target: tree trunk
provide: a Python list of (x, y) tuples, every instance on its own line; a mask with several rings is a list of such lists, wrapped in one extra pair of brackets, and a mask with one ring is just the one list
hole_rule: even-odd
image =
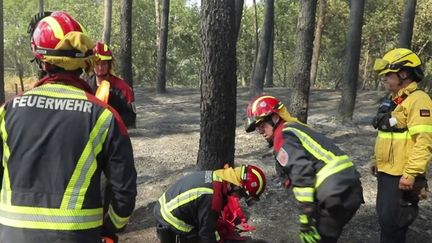
[(243, 12), (244, 0), (235, 0), (235, 22), (236, 38), (237, 41), (239, 33), (240, 32), (241, 22)]
[(271, 43), (272, 34), (272, 30), (274, 26), (274, 0), (265, 0), (265, 7), (264, 19), (259, 48), (258, 55), (256, 59), (256, 63), (250, 84), (250, 96), (253, 97), (262, 94), (263, 90), (266, 68), (267, 68), (268, 55)]
[(316, 2), (315, 0), (302, 0), (300, 3), (300, 9), (297, 26), (297, 33), (295, 57), (293, 70), (294, 70), (292, 86), (292, 91), (289, 100), (289, 111), (301, 121), (305, 123), (307, 122), (308, 108), (308, 103), (310, 84), (310, 75), (312, 54), (313, 50), (314, 30), (315, 26)]
[(121, 9), (121, 25), (120, 34), (121, 38), (120, 43), (121, 41), (120, 48), (120, 73), (123, 79), (133, 88), (132, 64), (132, 0), (122, 0)]
[(44, 0), (39, 0), (38, 5), (39, 11), (40, 13), (44, 12)]
[(203, 67), (201, 71), (201, 101), (200, 106), (201, 112), (200, 137), (197, 164), (200, 169), (214, 169), (221, 168), (227, 163), (233, 166), (234, 160), (234, 153), (236, 118), (236, 88), (237, 84), (236, 75), (236, 51), (235, 18), (234, 1), (230, 0), (208, 0), (202, 1), (201, 10), (201, 39), (202, 59)]
[(274, 55), (274, 26), (272, 29), (270, 45), (268, 55), (267, 66), (265, 76), (265, 87), (274, 87), (273, 77)]
[[(4, 27), (0, 28), (0, 104), (2, 104), (5, 102), (5, 98), (4, 79)], [(0, 23), (4, 24), (3, 19), (3, 0), (0, 0), (0, 10), (1, 8), (0, 15)]]
[(364, 0), (351, 1), (350, 12), (349, 30), (348, 30), (345, 54), (343, 77), (343, 88), (338, 113), (339, 119), (344, 123), (352, 121), (353, 113), (355, 107), (355, 103), (357, 91), (359, 71), (359, 67), (361, 46), (362, 29), (364, 6)]
[(111, 25), (112, 19), (112, 0), (105, 0), (104, 19), (104, 26), (102, 38), (103, 42), (108, 45), (110, 44)]
[[(259, 40), (258, 23), (258, 14), (257, 9), (256, 0), (253, 0), (254, 11), (255, 17), (255, 59), (257, 58), (259, 46)], [(256, 63), (256, 62), (257, 61), (253, 62)]]
[(161, 19), (159, 44), (158, 48), (157, 59), (157, 93), (161, 94), (162, 93), (166, 93), (166, 58), (168, 37), (169, 23), (168, 25), (169, 17), (169, 0), (162, 0), (162, 12)]
[(154, 0), (155, 10), (155, 15), (156, 33), (156, 49), (160, 48), (159, 47), (160, 28), (160, 0)]
[(411, 49), (411, 43), (413, 32), (414, 23), (416, 6), (417, 0), (405, 0), (405, 8), (401, 23), (400, 30), (399, 43), (399, 47)]
[(311, 65), (311, 86), (314, 86), (316, 80), (318, 68), (318, 64), (320, 55), (320, 50), (322, 34), (323, 29), (325, 24), (326, 8), (327, 0), (319, 0), (319, 7), (318, 18), (317, 22), (314, 37), (315, 35), (313, 46), (313, 53)]

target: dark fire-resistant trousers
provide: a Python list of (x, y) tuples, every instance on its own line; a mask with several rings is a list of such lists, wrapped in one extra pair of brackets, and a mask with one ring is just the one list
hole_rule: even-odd
[(321, 243), (336, 243), (338, 240), (342, 232), (344, 226), (350, 221), (357, 211), (362, 203), (364, 203), (362, 186), (361, 186), (360, 182), (352, 186), (340, 195), (338, 199), (339, 203), (329, 208), (325, 204), (320, 207), (319, 213), (319, 217), (317, 220), (318, 230), (321, 236)]
[(377, 196), (377, 202), (376, 200), (378, 219), (381, 229), (380, 243), (406, 243), (406, 232), (408, 231), (408, 227), (413, 223), (418, 214), (418, 199), (408, 197), (409, 192), (405, 192), (399, 189), (399, 184), (400, 176), (394, 176), (380, 172), (377, 176), (378, 181)]
[(188, 235), (190, 236), (184, 235), (180, 235), (173, 231), (167, 226), (160, 224), (158, 224), (156, 228), (158, 239), (159, 237), (160, 243), (198, 243), (200, 242), (199, 237), (198, 237), (194, 234)]

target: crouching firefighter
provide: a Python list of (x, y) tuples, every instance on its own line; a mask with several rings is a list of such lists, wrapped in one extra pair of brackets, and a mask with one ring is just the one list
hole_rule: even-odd
[(199, 171), (188, 174), (181, 178), (170, 187), (159, 199), (154, 208), (154, 215), (158, 222), (157, 229), (157, 234), (161, 243), (213, 243), (222, 242), (217, 231), (217, 222), (227, 203), (228, 196), (235, 195), (240, 198), (244, 198), (248, 206), (252, 205), (254, 201), (258, 201), (266, 186), (266, 178), (262, 170), (256, 166), (248, 165), (244, 165), (234, 168), (228, 167), (213, 171)]
[[(2, 160), (0, 166), (0, 243), (44, 242), (91, 243), (101, 242), (103, 236), (115, 239), (115, 234), (125, 228), (135, 204), (136, 190), (136, 174), (131, 142), (125, 126), (116, 112), (110, 107), (97, 99), (86, 82), (79, 77), (82, 72), (91, 68), (92, 50), (94, 45), (81, 25), (66, 12), (58, 11), (50, 13), (40, 13), (33, 18), (29, 28), (32, 52), (43, 76), (32, 89), (11, 99), (0, 108), (0, 153)], [(103, 215), (100, 187), (101, 173), (105, 174), (112, 187), (108, 213)]]
[(258, 131), (266, 141), (273, 145), (277, 168), (281, 170), (283, 177), (289, 177), (293, 186), (293, 193), (299, 205), (300, 240), (304, 243), (314, 243), (318, 242), (333, 243), (337, 241), (344, 227), (354, 215), (363, 201), (362, 189), (359, 174), (350, 158), (327, 137), (313, 130), (290, 115), (286, 107), (275, 97), (263, 95), (253, 99), (249, 104), (247, 111), (246, 132)]

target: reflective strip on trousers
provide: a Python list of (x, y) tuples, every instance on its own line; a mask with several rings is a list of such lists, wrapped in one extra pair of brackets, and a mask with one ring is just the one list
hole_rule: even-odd
[(0, 204), (0, 224), (12, 227), (20, 228), (37, 229), (62, 230), (81, 230), (95, 228), (102, 226), (102, 216), (103, 208), (91, 209), (66, 210), (54, 208), (43, 208), (33, 207), (15, 206)]

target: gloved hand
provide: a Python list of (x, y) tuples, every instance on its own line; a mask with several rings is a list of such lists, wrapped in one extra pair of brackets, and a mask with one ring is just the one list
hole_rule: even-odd
[(415, 179), (415, 177), (406, 175), (402, 175), (399, 182), (399, 189), (406, 191), (411, 190), (412, 190), (414, 185)]
[(315, 226), (315, 220), (311, 217), (305, 214), (301, 214), (299, 219), (300, 223), (300, 232), (299, 236), (302, 243), (316, 243), (320, 242), (321, 238)]

